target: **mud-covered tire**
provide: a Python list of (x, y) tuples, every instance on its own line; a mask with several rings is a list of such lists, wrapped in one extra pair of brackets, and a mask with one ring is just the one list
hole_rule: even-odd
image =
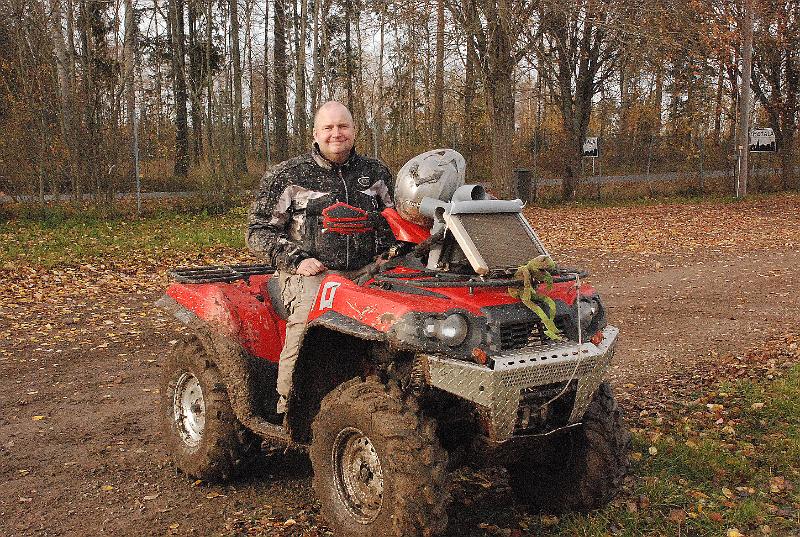
[(574, 511), (587, 511), (603, 506), (615, 496), (629, 470), (631, 436), (614, 398), (610, 385), (605, 381), (599, 387), (583, 418), (581, 426), (527, 453), (514, 463), (507, 466), (511, 488), (517, 500), (535, 511), (559, 512)]
[(447, 524), (446, 508), (450, 498), (446, 490), (447, 470), (447, 454), (437, 439), (434, 422), (422, 416), (413, 399), (404, 399), (396, 386), (386, 386), (373, 377), (366, 380), (354, 379), (340, 385), (326, 396), (314, 421), (310, 456), (314, 472), (313, 486), (322, 507), (322, 513), (338, 537), (400, 537), (431, 536), (443, 532)]
[(240, 424), (231, 408), (225, 385), (217, 368), (207, 356), (204, 348), (197, 338), (190, 337), (178, 342), (166, 358), (163, 366), (161, 392), (161, 407), (162, 427), (168, 448), (178, 468), (189, 476), (208, 481), (224, 481), (232, 478), (258, 454), (259, 444), (255, 435)]

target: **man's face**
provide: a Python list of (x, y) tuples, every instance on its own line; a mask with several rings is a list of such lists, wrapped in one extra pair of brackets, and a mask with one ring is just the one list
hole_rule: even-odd
[(317, 114), (314, 130), (314, 140), (319, 145), (320, 151), (328, 160), (341, 164), (346, 161), (354, 145), (355, 131), (351, 114), (346, 107), (337, 103), (330, 103), (321, 108)]

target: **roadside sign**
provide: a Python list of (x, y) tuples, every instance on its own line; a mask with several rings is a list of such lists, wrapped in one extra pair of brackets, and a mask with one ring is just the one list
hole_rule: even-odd
[(772, 128), (757, 128), (751, 130), (749, 142), (749, 152), (776, 152), (776, 140), (774, 132)]
[(588, 157), (595, 158), (599, 157), (599, 141), (598, 137), (587, 137), (583, 143), (582, 154), (583, 157)]

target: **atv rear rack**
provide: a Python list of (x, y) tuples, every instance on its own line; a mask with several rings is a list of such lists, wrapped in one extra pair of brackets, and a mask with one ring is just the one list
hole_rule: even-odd
[(196, 267), (177, 267), (169, 271), (169, 275), (176, 281), (180, 283), (207, 283), (230, 282), (242, 279), (247, 281), (250, 276), (257, 275), (272, 274), (275, 272), (275, 268), (271, 266), (262, 264), (236, 264), (234, 265), (208, 266)]

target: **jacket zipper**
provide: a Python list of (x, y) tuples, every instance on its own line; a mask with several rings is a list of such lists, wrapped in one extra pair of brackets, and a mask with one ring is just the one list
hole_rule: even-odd
[[(341, 166), (338, 170), (338, 173), (341, 180), (344, 188), (345, 198), (345, 203), (349, 204), (349, 193), (347, 187), (346, 182), (343, 175)], [(349, 235), (345, 235), (346, 241), (346, 267), (348, 271), (350, 268), (350, 254), (349, 256), (350, 244)]]

